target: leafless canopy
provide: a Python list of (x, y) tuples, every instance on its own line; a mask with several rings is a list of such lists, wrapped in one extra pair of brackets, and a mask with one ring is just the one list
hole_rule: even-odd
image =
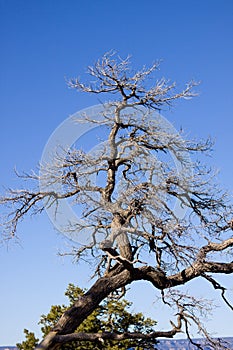
[[(182, 286), (192, 279), (202, 278), (212, 285), (214, 289), (219, 290), (224, 301), (233, 310), (225, 295), (226, 289), (216, 281), (216, 274), (231, 274), (233, 270), (233, 263), (230, 258), (233, 244), (232, 227), (232, 206), (226, 193), (220, 190), (211, 171), (196, 161), (198, 153), (207, 152), (211, 147), (210, 141), (200, 142), (186, 140), (177, 133), (171, 131), (159, 116), (154, 118), (155, 112), (179, 99), (186, 99), (195, 96), (193, 89), (197, 83), (191, 81), (182, 92), (176, 92), (175, 84), (162, 79), (155, 82), (150, 77), (158, 70), (158, 63), (136, 72), (131, 72), (129, 57), (121, 60), (114, 52), (109, 52), (92, 67), (87, 67), (91, 78), (91, 83), (83, 83), (78, 79), (71, 79), (68, 83), (70, 87), (88, 93), (113, 95), (115, 99), (103, 105), (102, 121), (91, 120), (87, 114), (83, 117), (87, 122), (106, 125), (109, 131), (108, 138), (98, 152), (90, 153), (73, 148), (63, 156), (56, 154), (51, 164), (42, 164), (41, 175), (31, 174), (25, 175), (26, 179), (47, 184), (35, 190), (11, 190), (1, 199), (1, 203), (8, 206), (12, 209), (5, 223), (5, 239), (15, 235), (19, 221), (29, 212), (38, 213), (45, 208), (68, 199), (78, 208), (84, 220), (67, 226), (67, 232), (77, 232), (90, 235), (91, 239), (88, 245), (77, 245), (72, 252), (77, 259), (90, 255), (96, 259), (96, 281), (87, 293), (70, 308), (61, 318), (54, 329), (49, 333), (37, 348), (42, 349), (56, 349), (62, 344), (75, 340), (102, 341), (106, 339), (153, 339), (161, 337), (172, 337), (183, 330), (191, 340), (189, 325), (195, 323), (201, 335), (205, 337), (211, 349), (228, 349), (225, 345), (212, 339), (203, 325), (198, 315), (209, 311), (209, 305), (206, 301), (198, 300), (173, 287)], [(175, 310), (176, 322), (171, 321), (171, 330), (157, 331), (151, 334), (129, 333), (118, 334), (112, 333), (85, 334), (74, 333), (77, 327), (98, 305), (107, 296), (116, 294), (132, 282), (138, 280), (149, 281), (161, 294), (161, 300)], [(56, 188), (56, 182), (63, 185)], [(195, 345), (201, 349), (201, 345)]]

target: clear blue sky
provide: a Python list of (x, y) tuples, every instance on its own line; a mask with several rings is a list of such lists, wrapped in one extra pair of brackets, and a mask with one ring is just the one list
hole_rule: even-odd
[[(178, 128), (182, 127), (192, 137), (207, 137), (211, 134), (216, 142), (213, 158), (208, 161), (221, 170), (220, 181), (232, 191), (233, 168), (232, 159), (233, 139), (232, 135), (233, 119), (232, 113), (233, 107), (233, 64), (233, 0), (147, 0), (143, 1), (73, 0), (0, 0), (0, 33), (1, 47), (0, 84), (1, 102), (0, 107), (1, 129), (0, 147), (1, 161), (1, 185), (17, 187), (18, 181), (14, 176), (13, 169), (29, 171), (37, 165), (46, 141), (57, 125), (70, 115), (83, 108), (98, 103), (96, 97), (89, 97), (68, 89), (65, 83), (65, 78), (83, 74), (87, 65), (92, 63), (105, 52), (112, 48), (118, 50), (122, 57), (132, 53), (135, 67), (151, 64), (155, 59), (163, 59), (161, 74), (177, 82), (181, 88), (185, 82), (193, 78), (202, 82), (199, 88), (200, 96), (190, 101), (185, 101), (164, 115)], [(37, 322), (41, 314), (47, 312), (51, 304), (64, 302), (63, 294), (68, 282), (77, 283), (84, 287), (90, 285), (89, 270), (82, 265), (72, 265), (69, 259), (62, 260), (56, 256), (58, 249), (68, 250), (67, 243), (62, 236), (57, 235), (47, 217), (44, 215), (35, 219), (28, 218), (20, 228), (20, 243), (1, 248), (0, 261), (0, 308), (1, 312), (0, 345), (13, 345), (23, 338), (23, 327), (38, 332)], [(233, 318), (221, 302), (215, 321), (208, 322), (210, 329), (219, 336), (232, 336)], [(142, 294), (139, 283), (130, 293), (137, 303), (135, 309), (143, 310), (157, 319), (159, 310), (153, 304), (154, 297), (152, 289), (148, 286), (148, 304), (144, 305), (140, 297)], [(207, 288), (204, 283), (198, 286), (203, 296), (207, 294), (213, 297), (211, 288)], [(233, 290), (232, 276), (228, 286)], [(162, 316), (161, 325), (164, 321)]]

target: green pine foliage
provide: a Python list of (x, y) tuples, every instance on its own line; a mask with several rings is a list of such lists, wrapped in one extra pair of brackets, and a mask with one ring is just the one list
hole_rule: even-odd
[(16, 345), (19, 350), (30, 350), (34, 349), (35, 346), (39, 340), (39, 339), (36, 338), (34, 333), (32, 332), (30, 332), (26, 329), (24, 329), (25, 338), (27, 339), (21, 343), (17, 343)]
[[(136, 332), (149, 333), (154, 331), (155, 321), (149, 318), (145, 318), (142, 313), (131, 313), (130, 311), (131, 303), (124, 299), (122, 300), (117, 300), (113, 298), (108, 298), (77, 328), (77, 332), (95, 333), (108, 331), (109, 332), (121, 333), (126, 332)], [(136, 350), (150, 349), (154, 348), (155, 341), (132, 340), (117, 341), (107, 340), (103, 342), (98, 341), (94, 342), (82, 341), (69, 343), (61, 346), (60, 350), (117, 350), (119, 349), (126, 350), (132, 347)], [(56, 323), (67, 308), (76, 301), (79, 297), (83, 295), (85, 291), (73, 284), (69, 284), (65, 294), (69, 300), (69, 306), (61, 305), (53, 305), (47, 315), (42, 315), (39, 324), (41, 324), (41, 330), (44, 337)], [(19, 350), (33, 350), (38, 343), (39, 340), (35, 337), (34, 333), (24, 330), (26, 339), (22, 343), (18, 343), (17, 346)]]

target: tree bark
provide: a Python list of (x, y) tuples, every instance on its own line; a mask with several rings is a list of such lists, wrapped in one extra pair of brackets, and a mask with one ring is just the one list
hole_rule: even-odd
[(101, 301), (105, 298), (112, 292), (132, 282), (134, 278), (131, 276), (131, 272), (127, 270), (123, 270), (123, 271), (116, 275), (108, 277), (103, 277), (97, 280), (87, 293), (78, 299), (71, 308), (64, 313), (54, 328), (50, 332), (42, 341), (36, 348), (36, 350), (43, 350), (47, 349), (54, 350), (59, 348), (59, 344), (56, 338), (59, 335), (63, 335), (73, 333), (82, 322), (94, 311)]
[(233, 269), (233, 263), (202, 262), (202, 263), (195, 262), (193, 265), (186, 269), (175, 275), (167, 276), (151, 266), (147, 266), (139, 268), (130, 267), (130, 269), (120, 266), (104, 277), (99, 278), (89, 290), (89, 291), (78, 299), (71, 308), (64, 313), (56, 325), (44, 339), (36, 348), (36, 350), (43, 350), (47, 349), (54, 350), (59, 348), (61, 344), (61, 335), (67, 335), (73, 333), (77, 328), (96, 308), (110, 293), (134, 281), (141, 280), (146, 280), (152, 283), (154, 287), (160, 290), (184, 284), (189, 281), (208, 272), (220, 272), (226, 274), (232, 273)]

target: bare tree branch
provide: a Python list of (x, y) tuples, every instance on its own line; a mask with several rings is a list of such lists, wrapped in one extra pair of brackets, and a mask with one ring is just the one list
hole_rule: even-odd
[[(233, 215), (232, 198), (217, 185), (215, 172), (190, 157), (190, 153), (197, 155), (210, 152), (213, 144), (209, 139), (205, 141), (186, 140), (177, 132), (155, 111), (171, 105), (181, 99), (188, 99), (196, 95), (194, 89), (197, 83), (192, 81), (181, 91), (177, 91), (176, 84), (164, 79), (152, 79), (152, 86), (147, 83), (147, 79), (157, 74), (159, 63), (155, 63), (149, 68), (143, 67), (138, 73), (130, 69), (130, 58), (122, 59), (112, 51), (105, 55), (92, 66), (87, 68), (92, 82), (83, 82), (78, 78), (71, 79), (68, 83), (70, 87), (83, 92), (98, 94), (113, 94), (116, 99), (103, 105), (101, 120), (96, 119), (85, 113), (75, 122), (87, 122), (97, 126), (106, 125), (109, 131), (108, 136), (101, 147), (93, 153), (73, 148), (57, 150), (48, 164), (41, 164), (39, 176), (35, 173), (20, 175), (20, 180), (28, 182), (28, 189), (10, 190), (0, 199), (0, 203), (9, 209), (7, 217), (3, 218), (4, 239), (10, 239), (15, 235), (20, 221), (28, 214), (36, 214), (55, 206), (55, 212), (60, 203), (68, 200), (72, 208), (78, 207), (81, 219), (76, 222), (68, 222), (65, 228), (67, 233), (89, 234), (91, 240), (85, 245), (74, 246), (72, 253), (76, 260), (90, 258), (95, 263), (97, 280), (88, 292), (67, 311), (63, 315), (56, 325), (36, 349), (56, 349), (62, 344), (70, 340), (125, 339), (150, 339), (151, 337), (172, 336), (184, 329), (191, 340), (189, 324), (193, 322), (212, 347), (222, 345), (214, 343), (192, 310), (198, 309), (203, 304), (182, 294), (171, 294), (170, 299), (165, 297), (164, 291), (180, 286), (199, 277), (205, 278), (216, 290), (220, 290), (223, 299), (232, 311), (232, 306), (225, 296), (226, 289), (213, 278), (212, 274), (233, 274), (233, 262), (231, 258), (233, 243), (232, 219)], [(87, 334), (75, 333), (76, 329), (93, 311), (104, 298), (137, 280), (148, 281), (161, 292), (161, 299), (171, 307), (175, 305), (178, 325), (167, 331), (155, 332), (151, 334), (127, 333), (121, 334), (105, 333)]]

